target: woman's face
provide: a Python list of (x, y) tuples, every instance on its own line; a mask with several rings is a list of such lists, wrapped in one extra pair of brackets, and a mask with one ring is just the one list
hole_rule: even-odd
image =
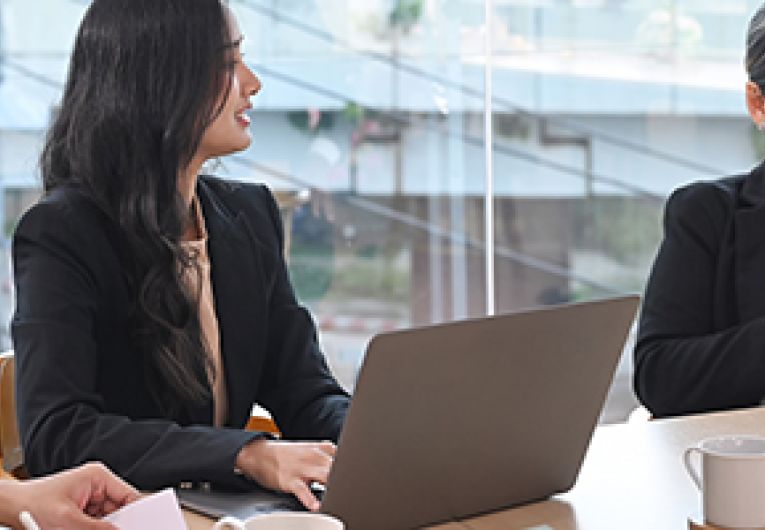
[[(205, 160), (244, 150), (249, 146), (252, 140), (250, 132), (250, 119), (246, 112), (251, 108), (250, 97), (258, 93), (262, 87), (260, 81), (244, 62), (239, 48), (243, 37), (233, 13), (226, 8), (232, 46), (225, 51), (225, 60), (230, 66), (231, 73), (230, 88), (225, 102), (219, 101), (218, 106), (221, 110), (214, 120), (206, 129), (201, 140), (198, 153)], [(226, 96), (225, 91), (220, 98)]]

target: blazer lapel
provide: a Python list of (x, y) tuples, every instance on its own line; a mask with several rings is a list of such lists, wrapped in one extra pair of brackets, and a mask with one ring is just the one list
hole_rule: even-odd
[(220, 199), (207, 186), (199, 185), (198, 190), (208, 233), (208, 245), (214, 301), (219, 324), (222, 357), (228, 396), (228, 414), (227, 427), (242, 428), (248, 420), (257, 390), (262, 357), (256, 353), (265, 347), (267, 310), (267, 301), (264, 295), (263, 269), (259, 254), (249, 237), (245, 216), (239, 212), (231, 212)]
[(741, 196), (742, 200), (735, 208), (735, 269), (736, 273), (735, 284), (740, 318), (745, 322), (765, 315), (765, 167), (759, 166), (750, 173), (745, 180)]

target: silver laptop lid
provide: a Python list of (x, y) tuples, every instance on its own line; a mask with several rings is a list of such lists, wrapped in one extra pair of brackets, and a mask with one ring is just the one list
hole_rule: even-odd
[(372, 339), (362, 368), (321, 509), (344, 520), (349, 530), (393, 530), (417, 527), (538, 500), (569, 489), (576, 479), (638, 304), (636, 296), (531, 311), (379, 335)]

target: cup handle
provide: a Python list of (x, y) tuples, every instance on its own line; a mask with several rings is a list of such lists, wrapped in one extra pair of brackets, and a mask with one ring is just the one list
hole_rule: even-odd
[(693, 464), (692, 457), (695, 454), (703, 455), (703, 452), (699, 448), (695, 447), (687, 448), (684, 454), (684, 463), (687, 471), (696, 486), (699, 490), (703, 490), (702, 480), (699, 473)]
[(244, 523), (236, 518), (227, 516), (217, 521), (213, 527), (213, 530), (227, 530), (231, 529), (236, 530), (246, 530)]

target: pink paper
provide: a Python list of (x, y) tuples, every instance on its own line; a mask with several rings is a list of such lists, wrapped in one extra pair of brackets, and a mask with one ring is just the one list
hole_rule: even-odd
[(105, 520), (115, 525), (121, 530), (188, 530), (175, 493), (173, 489), (169, 488), (128, 505), (106, 517)]

